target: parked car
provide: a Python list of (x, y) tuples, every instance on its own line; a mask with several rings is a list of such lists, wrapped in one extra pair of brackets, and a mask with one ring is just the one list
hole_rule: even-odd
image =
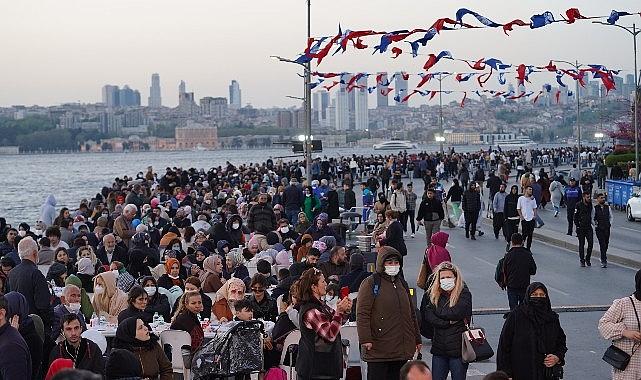
[(641, 194), (638, 192), (634, 192), (631, 196), (627, 203), (626, 211), (628, 220), (630, 221), (634, 221), (638, 218), (641, 218)]

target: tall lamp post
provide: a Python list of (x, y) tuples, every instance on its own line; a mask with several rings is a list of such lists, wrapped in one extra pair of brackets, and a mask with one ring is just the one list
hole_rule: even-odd
[[(576, 101), (576, 112), (577, 110), (576, 119), (577, 134), (578, 146), (577, 163), (579, 170), (581, 167), (581, 136), (580, 113), (580, 109), (579, 84), (579, 80), (576, 80), (576, 89), (575, 93)], [(584, 66), (577, 61), (574, 63), (568, 61), (560, 60), (553, 60), (556, 62), (565, 63), (575, 68), (578, 76), (580, 68)]]
[(639, 86), (640, 86), (639, 79), (639, 72), (637, 64), (637, 37), (641, 32), (641, 30), (637, 30), (635, 23), (631, 27), (627, 27), (615, 24), (611, 24), (598, 21), (593, 21), (593, 23), (609, 26), (614, 26), (624, 30), (633, 36), (634, 67), (634, 80), (635, 84), (634, 95), (634, 127), (635, 161), (635, 170), (637, 177), (634, 181), (638, 180), (639, 174), (639, 146), (638, 142), (639, 138), (638, 131), (638, 108)]
[(440, 151), (442, 156), (444, 153), (444, 140), (445, 142), (444, 135), (443, 122), (443, 118), (442, 87), (442, 80), (452, 75), (453, 74), (449, 74), (443, 75), (443, 73), (439, 73), (437, 79), (439, 82), (439, 127), (441, 139), (437, 139), (440, 143)]

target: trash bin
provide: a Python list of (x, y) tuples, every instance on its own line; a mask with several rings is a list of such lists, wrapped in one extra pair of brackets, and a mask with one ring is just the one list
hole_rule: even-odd
[(616, 209), (621, 210), (625, 210), (627, 205), (628, 200), (630, 199), (635, 187), (641, 186), (641, 182), (628, 181), (618, 180), (606, 180), (606, 190), (610, 204)]

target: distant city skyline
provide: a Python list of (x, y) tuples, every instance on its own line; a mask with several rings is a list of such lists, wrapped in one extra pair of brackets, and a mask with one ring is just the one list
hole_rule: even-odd
[[(303, 87), (299, 67), (270, 60), (270, 54), (295, 58), (305, 46), (305, 1), (287, 0), (255, 2), (245, 5), (232, 0), (197, 0), (180, 3), (170, 0), (111, 1), (85, 0), (61, 0), (54, 2), (23, 0), (4, 4), (0, 19), (0, 43), (5, 57), (0, 62), (0, 106), (23, 105), (55, 105), (69, 102), (96, 103), (102, 100), (101, 87), (108, 83), (127, 84), (133, 89), (140, 89), (143, 99), (152, 100), (150, 76), (156, 72), (162, 79), (161, 105), (175, 107), (179, 102), (176, 86), (185, 79), (198, 100), (207, 97), (229, 97), (229, 83), (235, 79), (243, 86), (242, 105), (250, 104), (259, 108), (297, 106), (301, 102), (286, 98), (287, 95), (301, 96)], [(457, 58), (476, 59), (483, 57), (495, 57), (511, 63), (546, 64), (549, 59), (579, 60), (584, 63), (603, 64), (613, 69), (622, 69), (621, 77), (631, 74), (632, 63), (632, 37), (617, 29), (579, 21), (573, 25), (559, 23), (540, 29), (515, 29), (508, 38), (498, 29), (451, 32), (444, 32), (420, 53), (425, 54), (448, 50)], [(338, 28), (388, 30), (429, 26), (439, 17), (453, 17), (459, 7), (468, 7), (498, 22), (520, 18), (524, 19), (550, 9), (558, 19), (569, 6), (578, 6), (583, 15), (607, 15), (613, 9), (639, 12), (639, 3), (631, 0), (614, 0), (607, 2), (588, 0), (573, 5), (551, 0), (521, 0), (517, 6), (506, 6), (505, 1), (489, 0), (476, 4), (457, 0), (425, 3), (414, 0), (400, 0), (394, 3), (393, 12), (389, 11), (389, 3), (383, 0), (323, 0), (312, 0), (312, 35), (334, 35)], [(426, 57), (404, 54), (394, 61), (389, 54), (370, 55), (375, 39), (367, 39), (370, 49), (327, 58), (320, 67), (312, 66), (320, 71), (376, 72), (421, 72)], [(526, 86), (531, 90), (540, 89), (544, 83), (555, 84), (555, 75), (545, 73), (532, 76), (532, 83)], [(470, 71), (464, 63), (448, 61), (436, 65), (435, 70)], [(476, 90), (479, 86), (463, 85), (445, 80), (443, 88)], [(419, 96), (412, 99), (409, 105), (416, 106), (426, 101)], [(369, 108), (377, 104), (376, 94), (369, 94)], [(638, 17), (622, 18), (623, 25), (632, 24)], [(485, 87), (495, 89), (500, 87), (493, 78)], [(409, 89), (416, 85), (416, 78), (410, 78)], [(373, 78), (369, 78), (369, 86), (375, 85)], [(338, 88), (330, 92), (333, 100)], [(260, 25), (258, 30), (249, 25)]]

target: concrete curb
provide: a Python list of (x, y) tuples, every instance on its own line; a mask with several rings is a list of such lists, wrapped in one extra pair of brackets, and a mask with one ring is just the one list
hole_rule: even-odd
[[(568, 250), (568, 253), (575, 255), (578, 262), (578, 239), (575, 235), (571, 236), (565, 234), (543, 229), (536, 228), (533, 235), (534, 239), (546, 243)], [(608, 262), (633, 267), (641, 267), (641, 255), (632, 253), (616, 248), (609, 248), (607, 254)], [(600, 252), (598, 248), (598, 242), (595, 235), (594, 244), (591, 261), (600, 266)], [(491, 219), (484, 218), (483, 223), (489, 226), (493, 226)]]

